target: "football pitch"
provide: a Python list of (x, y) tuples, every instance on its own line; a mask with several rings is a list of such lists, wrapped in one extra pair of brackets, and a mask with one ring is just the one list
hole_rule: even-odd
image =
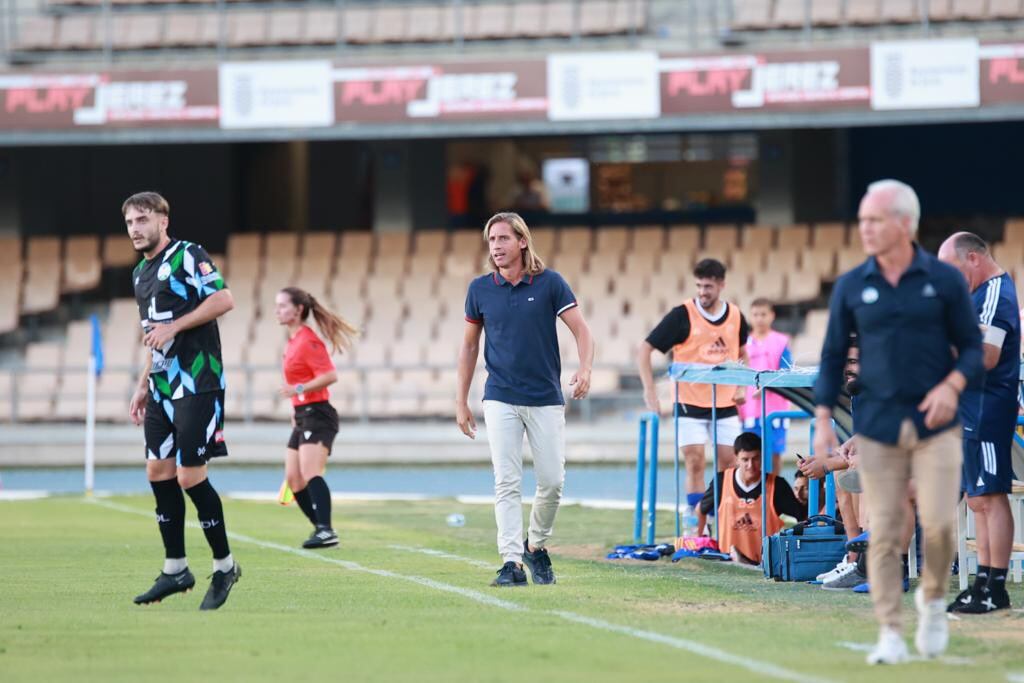
[[(891, 681), (1024, 681), (1024, 591), (1019, 584), (1009, 584), (1016, 612), (951, 621), (951, 646), (945, 659), (890, 668), (865, 666), (863, 659), (876, 634), (868, 597), (765, 581), (759, 573), (696, 559), (677, 563), (603, 560), (608, 548), (626, 540), (632, 513), (567, 506), (561, 510), (551, 551), (558, 585), (508, 589), (489, 588), (497, 566), (492, 508), (446, 500), (334, 503), (341, 547), (324, 551), (302, 551), (298, 546), (310, 531), (298, 510), (270, 503), (225, 499), (226, 517), (243, 577), (219, 612), (197, 611), (210, 571), (209, 552), (199, 529), (189, 526), (187, 542), (197, 590), (145, 608), (131, 602), (158, 574), (163, 556), (149, 497), (124, 497), (88, 501), (74, 496), (0, 503), (0, 680), (5, 681), (346, 681)], [(465, 527), (448, 527), (444, 518), (455, 511), (466, 515)], [(909, 595), (906, 599), (908, 644), (915, 621)]]

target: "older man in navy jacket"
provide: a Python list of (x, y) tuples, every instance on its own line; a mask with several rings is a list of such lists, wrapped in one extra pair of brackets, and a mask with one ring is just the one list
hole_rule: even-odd
[(880, 629), (879, 643), (868, 656), (868, 663), (899, 663), (907, 659), (907, 649), (901, 635), (902, 576), (900, 539), (909, 480), (914, 479), (925, 550), (922, 584), (914, 598), (919, 616), (915, 645), (926, 658), (942, 654), (948, 643), (945, 596), (955, 549), (956, 510), (959, 493), (962, 455), (957, 410), (961, 391), (983, 375), (981, 336), (964, 278), (956, 269), (939, 261), (915, 242), (920, 209), (914, 189), (899, 181), (885, 180), (871, 184), (859, 207), (859, 232), (868, 260), (838, 279), (830, 302), (830, 315), (816, 390), (816, 453), (826, 453), (838, 445), (829, 420), (839, 392), (850, 333), (857, 332), (860, 348), (862, 389), (858, 406), (859, 456), (871, 532), (869, 567), (871, 592)]

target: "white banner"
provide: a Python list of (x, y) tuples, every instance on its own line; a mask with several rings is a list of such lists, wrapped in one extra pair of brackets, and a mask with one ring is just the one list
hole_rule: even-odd
[(956, 39), (950, 40), (911, 41), (872, 43), (871, 48), (871, 69), (872, 109), (879, 110), (979, 107), (980, 101), (979, 78), (979, 47), (976, 39)]
[(219, 67), (220, 125), (224, 129), (298, 127), (318, 127), (334, 125), (333, 70), (331, 62), (324, 60), (309, 61), (225, 63)]
[(543, 178), (550, 200), (550, 210), (554, 213), (582, 213), (589, 210), (590, 181), (589, 176), (589, 162), (582, 158), (560, 158), (543, 160)]
[(658, 54), (651, 52), (613, 52), (609, 53), (579, 53), (550, 55), (547, 59), (549, 116), (551, 120), (642, 119), (660, 117), (660, 99)]

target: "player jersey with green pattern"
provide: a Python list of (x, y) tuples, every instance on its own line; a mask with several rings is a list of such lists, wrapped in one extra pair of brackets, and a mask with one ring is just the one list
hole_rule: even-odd
[[(200, 245), (172, 238), (167, 247), (153, 258), (140, 261), (133, 273), (134, 288), (143, 330), (148, 332), (153, 325), (170, 323), (193, 311), (210, 295), (227, 286), (208, 254)], [(149, 389), (154, 400), (177, 399), (189, 395), (225, 389), (219, 332), (216, 319), (179, 333), (162, 348), (152, 350), (152, 362), (149, 379)]]

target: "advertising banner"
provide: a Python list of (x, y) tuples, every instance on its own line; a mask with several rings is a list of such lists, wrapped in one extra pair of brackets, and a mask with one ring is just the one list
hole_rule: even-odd
[(575, 120), (650, 119), (659, 117), (661, 113), (657, 71), (658, 55), (652, 52), (612, 52), (608, 53), (585, 53), (555, 54), (548, 57), (547, 68), (547, 86), (549, 102), (549, 118), (554, 121)]
[(977, 107), (980, 103), (978, 42), (974, 39), (928, 40), (872, 43), (871, 56), (872, 108), (879, 110), (934, 109)]
[(544, 60), (486, 63), (430, 64), (398, 66), (335, 67), (331, 75), (336, 113), (338, 122), (360, 122), (393, 123), (407, 121), (426, 121), (515, 120), (545, 118), (547, 109)]
[(331, 63), (326, 60), (312, 61), (259, 62), (221, 64), (219, 72), (220, 126), (226, 129), (251, 128), (288, 128), (332, 126), (335, 122), (334, 102), (331, 90)]
[(1019, 43), (982, 45), (979, 49), (980, 67), (980, 90), (982, 105), (991, 105), (1015, 103), (1019, 104), (1024, 103), (1024, 42)]
[(709, 113), (747, 111), (797, 111), (831, 109), (867, 109), (871, 91), (867, 49), (810, 50), (721, 55), (663, 55), (659, 63), (662, 113), (669, 114)]
[(217, 74), (212, 70), (171, 70), (167, 71), (58, 74), (32, 73), (0, 73), (0, 129), (72, 129), (86, 127), (150, 127), (215, 126), (218, 118)]

